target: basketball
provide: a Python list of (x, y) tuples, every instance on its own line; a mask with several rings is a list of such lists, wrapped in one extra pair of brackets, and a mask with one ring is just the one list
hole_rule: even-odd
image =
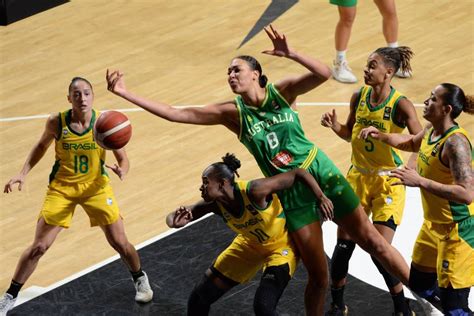
[(125, 146), (130, 140), (132, 133), (132, 126), (127, 116), (121, 112), (115, 111), (107, 111), (100, 114), (94, 126), (93, 132), (96, 143), (104, 149), (113, 150), (119, 149)]

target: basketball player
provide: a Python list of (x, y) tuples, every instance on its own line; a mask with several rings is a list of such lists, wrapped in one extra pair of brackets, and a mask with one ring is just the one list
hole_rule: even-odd
[[(110, 244), (119, 254), (131, 273), (136, 289), (135, 301), (144, 303), (152, 300), (153, 294), (146, 274), (142, 271), (138, 254), (132, 244), (127, 240), (121, 215), (104, 166), (106, 152), (94, 142), (92, 131), (93, 125), (99, 113), (92, 109), (94, 97), (92, 86), (85, 78), (74, 77), (69, 86), (68, 99), (73, 108), (60, 113), (52, 114), (47, 121), (45, 129), (40, 139), (30, 152), (20, 173), (6, 183), (4, 193), (12, 192), (16, 183), (20, 191), (29, 172), (41, 159), (54, 140), (55, 146), (56, 160), (50, 175), (50, 181), (46, 197), (38, 218), (34, 241), (23, 253), (20, 258), (10, 286), (0, 301), (0, 314), (4, 315), (13, 307), (20, 289), (34, 271), (40, 259), (52, 244), (61, 230), (69, 227), (76, 205), (81, 205), (89, 217), (91, 226), (100, 226)], [(109, 167), (122, 181), (129, 170), (129, 161), (124, 149), (112, 151), (118, 163)]]
[[(344, 83), (356, 83), (357, 79), (349, 66), (346, 58), (346, 54), (351, 34), (353, 24), (356, 17), (357, 5), (357, 0), (329, 0), (331, 4), (337, 5), (338, 9), (339, 19), (335, 31), (335, 39), (336, 57), (334, 61), (332, 71), (334, 80)], [(388, 47), (398, 48), (398, 21), (395, 0), (373, 0), (382, 16), (382, 31)], [(412, 75), (411, 69), (406, 71), (400, 69), (394, 74), (401, 78), (406, 78)]]
[(432, 124), (415, 136), (386, 133), (371, 127), (362, 130), (359, 136), (363, 139), (376, 139), (399, 149), (414, 152), (418, 151), (417, 170), (405, 168), (392, 171), (391, 175), (399, 180), (398, 184), (420, 188), (424, 213), (424, 221), (416, 241), (413, 251), (409, 284), (412, 290), (429, 301), (435, 302), (440, 294), (442, 308), (445, 315), (458, 315), (462, 316), (473, 315), (468, 306), (470, 287), (474, 286), (474, 198), (473, 151), (467, 132), (456, 123), (455, 119), (464, 111), (474, 115), (474, 96), (466, 96), (463, 90), (455, 84), (443, 83), (434, 88), (430, 96), (424, 103), (423, 117)]
[(188, 207), (182, 206), (167, 216), (168, 227), (181, 227), (211, 212), (220, 216), (229, 227), (238, 234), (231, 244), (218, 257), (205, 274), (203, 278), (194, 288), (188, 300), (188, 315), (208, 315), (211, 305), (235, 285), (249, 281), (263, 267), (263, 274), (254, 299), (254, 311), (256, 315), (277, 315), (276, 306), (285, 288), (295, 271), (297, 263), (296, 252), (287, 233), (285, 217), (278, 197), (274, 193), (291, 187), (296, 181), (308, 186), (317, 199), (324, 217), (332, 218), (333, 204), (324, 194), (312, 175), (303, 169), (295, 169), (272, 177), (248, 181), (234, 181), (241, 163), (233, 154), (227, 154), (221, 162), (213, 163), (203, 171), (200, 190), (203, 199), (197, 203)]
[[(321, 119), (321, 124), (326, 127), (330, 127), (338, 136), (350, 142), (352, 147), (352, 165), (347, 174), (347, 179), (360, 199), (361, 203), (368, 215), (372, 214), (372, 220), (375, 227), (386, 240), (391, 243), (398, 225), (400, 225), (405, 203), (405, 187), (391, 185), (398, 180), (389, 177), (387, 172), (401, 166), (403, 162), (398, 152), (389, 146), (379, 141), (368, 139), (362, 140), (357, 137), (361, 129), (368, 126), (374, 126), (383, 131), (394, 133), (402, 133), (406, 126), (411, 134), (418, 134), (422, 129), (412, 102), (391, 86), (392, 78), (399, 69), (406, 70), (410, 69), (410, 58), (413, 52), (407, 47), (392, 48), (386, 47), (378, 49), (369, 56), (364, 72), (364, 80), (366, 85), (352, 95), (350, 103), (350, 112), (344, 125), (338, 122), (335, 110), (324, 114)], [(342, 227), (338, 227), (337, 236), (337, 243), (334, 250), (331, 263), (331, 287), (332, 303), (327, 315), (348, 315), (348, 308), (344, 301), (343, 297), (349, 261), (356, 245)], [(386, 271), (374, 257), (371, 258), (382, 275), (389, 290), (394, 304), (395, 314), (404, 316), (412, 314), (404, 295), (402, 283)]]
[[(175, 122), (205, 125), (221, 124), (237, 135), (239, 139), (253, 155), (265, 176), (270, 176), (286, 172), (296, 168), (303, 168), (312, 174), (320, 185), (324, 193), (334, 204), (334, 221), (343, 227), (360, 246), (378, 258), (382, 264), (402, 280), (408, 281), (409, 267), (398, 252), (386, 242), (369, 221), (357, 197), (333, 162), (305, 136), (296, 111), (296, 98), (325, 82), (331, 75), (329, 67), (314, 59), (290, 49), (285, 36), (270, 26), (264, 29), (274, 44), (274, 49), (263, 51), (267, 54), (290, 59), (304, 66), (309, 72), (299, 76), (288, 77), (274, 84), (267, 84), (267, 77), (263, 75), (261, 66), (256, 59), (250, 56), (240, 56), (233, 59), (228, 69), (228, 82), (232, 91), (237, 95), (236, 100), (212, 104), (202, 107), (175, 108), (164, 103), (149, 101), (130, 92), (125, 88), (123, 74), (119, 71), (107, 72), (108, 89), (114, 93), (162, 118)], [(321, 223), (316, 199), (310, 189), (300, 183), (296, 183), (293, 187), (278, 194), (284, 210), (287, 221), (288, 230), (308, 272), (308, 282), (305, 292), (305, 306), (307, 315), (322, 315), (328, 281), (327, 263), (323, 245)]]

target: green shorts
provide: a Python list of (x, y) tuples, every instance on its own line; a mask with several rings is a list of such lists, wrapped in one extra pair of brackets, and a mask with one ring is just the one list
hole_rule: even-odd
[(352, 7), (357, 5), (357, 0), (330, 0), (329, 2), (332, 4), (340, 6), (348, 7)]
[[(313, 175), (326, 196), (333, 202), (335, 218), (340, 218), (347, 214), (352, 213), (360, 203), (358, 198), (345, 178), (331, 160), (319, 149), (315, 158), (308, 170)], [(320, 220), (319, 210), (318, 208), (319, 204), (311, 189), (301, 182), (296, 182), (293, 187), (278, 194), (284, 210), (287, 222), (289, 232), (295, 231), (307, 225)]]

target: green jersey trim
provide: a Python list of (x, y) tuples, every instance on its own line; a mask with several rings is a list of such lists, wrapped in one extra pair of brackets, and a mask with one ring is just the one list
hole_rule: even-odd
[(393, 123), (397, 126), (401, 128), (405, 128), (406, 126), (406, 124), (401, 122), (398, 122), (396, 119), (395, 115), (398, 108), (399, 101), (402, 99), (406, 99), (406, 97), (402, 95), (400, 95), (394, 103), (392, 112), (391, 113), (391, 119)]
[(394, 162), (397, 167), (402, 165), (403, 163), (403, 161), (401, 157), (395, 152), (393, 148), (390, 148), (391, 152)]
[(62, 123), (61, 112), (59, 112), (58, 121), (58, 133), (59, 134), (55, 135), (55, 140), (57, 140), (57, 141), (61, 139), (62, 135)]
[(427, 140), (429, 145), (432, 145), (440, 141), (449, 133), (453, 130), (458, 129), (459, 129), (459, 127), (458, 125), (454, 125), (446, 131), (437, 139), (433, 141), (431, 140), (434, 129), (432, 128), (429, 134), (428, 140)]
[(52, 170), (49, 177), (49, 183), (50, 183), (54, 180), (57, 173), (60, 167), (60, 160), (56, 160), (52, 168)]
[(468, 206), (466, 204), (462, 204), (451, 201), (449, 201), (448, 200), (450, 209), (454, 222), (460, 222), (465, 219), (469, 217), (470, 215)]
[(250, 199), (249, 190), (250, 192), (250, 186), (252, 182), (253, 181), (249, 181), (246, 186), (245, 191), (247, 195), (249, 202), (257, 211), (264, 211), (270, 206), (273, 201), (273, 196), (271, 195), (272, 197), (267, 203), (265, 207), (260, 207), (256, 204)]
[(472, 216), (467, 219), (464, 220), (458, 224), (458, 226), (459, 236), (468, 244), (473, 248), (474, 248), (474, 217)]
[(96, 117), (96, 114), (94, 110), (92, 110), (92, 115), (89, 126), (86, 130), (81, 133), (79, 133), (73, 130), (70, 125), (71, 124), (71, 120), (72, 110), (68, 110), (65, 116), (65, 120), (68, 128), (72, 133), (78, 136), (82, 136), (86, 134), (93, 128)]
[(288, 102), (281, 94), (278, 90), (274, 85), (273, 83), (268, 86), (271, 86), (272, 91), (275, 92), (276, 96), (287, 105), (289, 109), (291, 109), (294, 113), (298, 113), (298, 111), (295, 111)]
[(372, 87), (369, 87), (369, 90), (366, 95), (366, 103), (368, 108), (370, 112), (373, 112), (378, 110), (386, 106), (387, 103), (389, 102), (396, 90), (392, 87), (390, 87), (391, 89), (389, 96), (385, 99), (382, 103), (375, 107), (372, 106), (370, 102), (370, 96), (373, 90)]

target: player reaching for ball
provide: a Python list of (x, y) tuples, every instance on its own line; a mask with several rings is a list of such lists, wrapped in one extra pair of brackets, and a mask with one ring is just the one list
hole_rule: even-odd
[[(136, 292), (135, 301), (144, 303), (152, 300), (153, 294), (146, 274), (142, 270), (139, 256), (133, 245), (127, 240), (122, 219), (104, 165), (106, 151), (97, 145), (93, 139), (92, 128), (98, 113), (92, 106), (94, 98), (92, 86), (85, 78), (74, 77), (69, 86), (68, 99), (73, 108), (60, 113), (52, 114), (47, 121), (44, 132), (29, 154), (20, 173), (8, 181), (4, 189), (4, 193), (12, 193), (14, 185), (18, 184), (18, 190), (22, 189), (27, 174), (42, 158), (53, 141), (55, 142), (55, 161), (49, 179), (49, 185), (45, 200), (38, 217), (34, 241), (23, 253), (19, 260), (9, 288), (0, 301), (0, 314), (5, 315), (7, 311), (13, 308), (20, 289), (34, 271), (40, 259), (52, 244), (61, 230), (69, 227), (76, 205), (81, 205), (89, 217), (91, 226), (100, 226), (104, 232), (108, 242), (119, 254), (130, 271), (135, 284)], [(113, 151), (117, 164), (108, 167), (123, 180), (129, 169), (129, 161), (124, 149)]]
[(254, 297), (253, 308), (256, 315), (277, 315), (276, 307), (283, 292), (295, 271), (297, 262), (296, 250), (289, 236), (281, 203), (275, 193), (289, 188), (298, 182), (307, 187), (317, 199), (323, 219), (331, 219), (333, 215), (333, 203), (323, 192), (313, 176), (306, 170), (299, 168), (270, 177), (248, 181), (234, 180), (241, 165), (240, 161), (232, 154), (226, 154), (222, 161), (211, 164), (202, 172), (202, 184), (200, 188), (202, 200), (190, 206), (181, 206), (166, 217), (168, 227), (182, 227), (208, 213), (214, 213), (221, 217), (228, 227), (238, 234), (229, 246), (214, 261), (200, 282), (196, 284), (189, 297), (187, 315), (208, 315), (212, 304), (236, 285), (250, 281), (258, 271), (263, 269), (263, 273)]

